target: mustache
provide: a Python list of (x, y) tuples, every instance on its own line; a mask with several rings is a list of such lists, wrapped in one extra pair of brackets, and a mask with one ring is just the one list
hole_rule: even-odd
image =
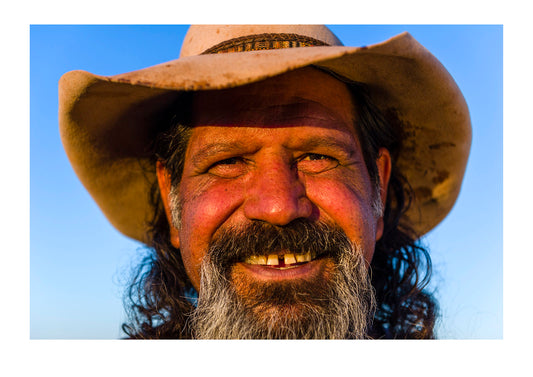
[(278, 226), (259, 221), (253, 221), (243, 226), (235, 227), (229, 227), (221, 231), (211, 242), (207, 255), (216, 266), (228, 268), (235, 263), (255, 255), (264, 255), (282, 253), (303, 253), (310, 252), (318, 257), (328, 255), (338, 259), (342, 245), (350, 244), (348, 237), (340, 227), (322, 222), (312, 222), (306, 219), (297, 219), (284, 226)]

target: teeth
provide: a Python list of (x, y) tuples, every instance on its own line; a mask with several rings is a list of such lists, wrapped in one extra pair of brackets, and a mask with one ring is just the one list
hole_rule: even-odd
[(252, 264), (261, 264), (265, 265), (267, 264), (267, 260), (266, 256), (252, 256), (246, 260), (247, 263)]
[(296, 263), (296, 259), (294, 254), (290, 253), (291, 254), (285, 254), (284, 257), (284, 263), (287, 264), (292, 264)]
[(279, 265), (279, 262), (278, 255), (271, 254), (273, 255), (269, 255), (267, 260), (266, 263), (266, 264), (271, 266), (278, 265)]
[(280, 262), (280, 258), (283, 258), (284, 264), (287, 265), (298, 263), (309, 262), (317, 256), (313, 255), (309, 252), (301, 254), (290, 253), (282, 255), (272, 254), (265, 256), (257, 255), (249, 257), (244, 262), (250, 264), (262, 265), (275, 266), (279, 266)]
[(307, 262), (311, 261), (311, 254), (312, 253), (308, 252), (304, 254), (296, 254), (296, 258), (297, 262)]

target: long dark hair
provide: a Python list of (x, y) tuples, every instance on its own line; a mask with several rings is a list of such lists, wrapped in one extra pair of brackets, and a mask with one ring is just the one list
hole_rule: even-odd
[[(384, 234), (376, 244), (374, 256), (370, 268), (372, 283), (376, 294), (377, 308), (368, 337), (375, 338), (428, 339), (433, 338), (437, 307), (436, 301), (431, 294), (425, 291), (431, 275), (431, 261), (428, 251), (417, 242), (418, 237), (408, 225), (399, 221), (411, 204), (412, 192), (407, 181), (393, 164), (401, 150), (402, 132), (393, 113), (384, 114), (373, 104), (364, 85), (347, 81), (357, 106), (357, 130), (367, 168), (374, 183), (379, 179), (375, 162), (381, 147), (387, 148), (391, 154), (393, 163), (384, 215)], [(196, 293), (186, 273), (179, 250), (171, 246), (169, 226), (161, 201), (159, 190), (156, 181), (150, 193), (155, 215), (148, 226), (149, 243), (147, 253), (136, 270), (125, 296), (125, 305), (130, 321), (123, 324), (122, 329), (129, 338), (160, 339), (183, 339), (192, 338), (187, 323), (188, 314), (193, 310)], [(185, 94), (181, 101), (182, 110), (180, 119), (174, 118), (172, 126), (160, 132), (153, 146), (154, 165), (158, 159), (163, 160), (169, 170), (173, 172), (172, 185), (179, 183), (183, 167), (183, 160), (191, 129), (185, 125), (189, 119), (185, 110), (189, 108), (190, 96)]]
[(358, 108), (359, 115), (357, 131), (360, 139), (367, 168), (372, 179), (377, 180), (378, 175), (375, 163), (380, 147), (385, 147), (391, 153), (392, 167), (384, 216), (384, 231), (382, 237), (376, 244), (373, 259), (371, 263), (372, 283), (375, 290), (378, 308), (375, 314), (370, 336), (377, 338), (423, 339), (435, 338), (434, 329), (437, 313), (437, 303), (434, 297), (425, 290), (430, 280), (432, 268), (429, 251), (416, 241), (420, 238), (407, 223), (400, 221), (411, 205), (413, 198), (412, 190), (407, 180), (394, 164), (401, 152), (402, 127), (395, 112), (383, 113), (374, 105), (364, 86), (356, 83), (348, 83)]

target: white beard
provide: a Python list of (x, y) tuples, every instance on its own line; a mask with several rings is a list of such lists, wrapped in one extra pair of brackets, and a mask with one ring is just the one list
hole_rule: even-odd
[(262, 309), (257, 311), (245, 304), (234, 289), (233, 285), (217, 265), (207, 255), (202, 265), (202, 275), (198, 306), (191, 315), (190, 324), (195, 339), (362, 339), (366, 337), (368, 326), (373, 317), (375, 306), (375, 297), (362, 251), (347, 240), (343, 244), (337, 246), (340, 250), (335, 272), (326, 289), (320, 290), (325, 297), (315, 297), (311, 303), (305, 302), (296, 315), (285, 307), (265, 302), (258, 303)]

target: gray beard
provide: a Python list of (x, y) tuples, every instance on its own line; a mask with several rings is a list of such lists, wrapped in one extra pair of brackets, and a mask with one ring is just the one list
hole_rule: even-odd
[[(255, 286), (258, 293), (257, 303), (253, 305), (239, 297), (228, 275), (228, 271), (209, 252), (203, 262), (201, 272), (201, 284), (197, 307), (191, 314), (189, 322), (194, 338), (199, 339), (364, 339), (375, 312), (375, 297), (362, 251), (345, 237), (336, 237), (328, 242), (329, 233), (321, 235), (326, 243), (332, 244), (337, 250), (332, 257), (335, 261), (335, 270), (325, 287), (321, 287), (314, 293), (298, 292), (298, 284), (273, 283), (267, 287)], [(266, 290), (276, 292), (268, 298), (260, 298)], [(296, 303), (298, 310), (293, 309)]]

